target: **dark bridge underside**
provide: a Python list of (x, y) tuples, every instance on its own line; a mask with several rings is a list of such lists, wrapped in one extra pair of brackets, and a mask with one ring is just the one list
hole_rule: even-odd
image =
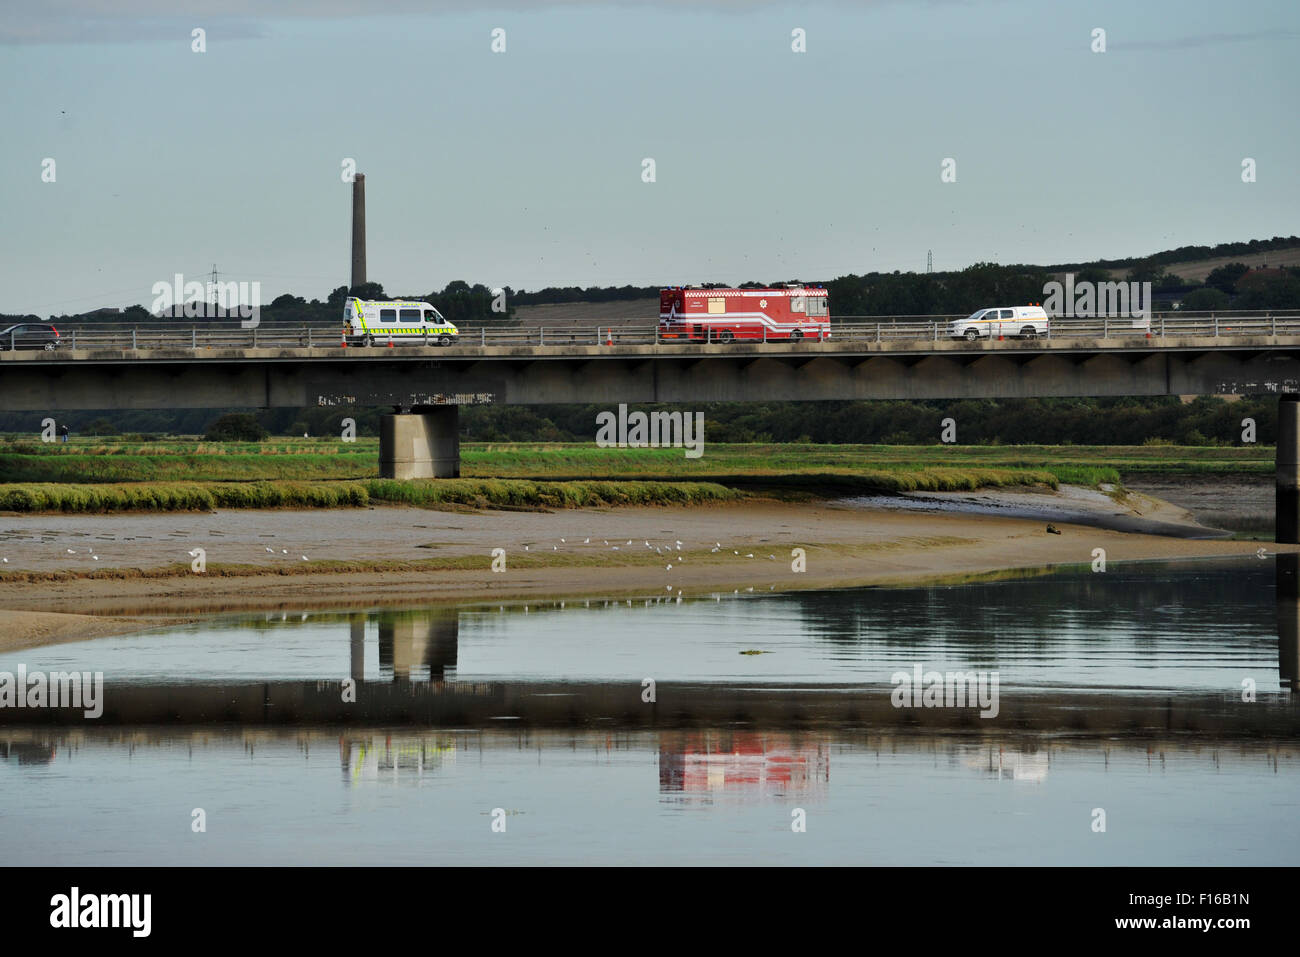
[(446, 404), (523, 404), (997, 398), (1195, 394), (1264, 394), (1300, 391), (1300, 338), (1225, 345), (1223, 339), (1188, 340), (1156, 346), (1086, 342), (944, 344), (925, 350), (810, 343), (763, 350), (721, 346), (562, 349), (457, 348), (234, 350), (219, 353), (152, 350), (145, 359), (126, 353), (89, 353), (73, 357), (10, 353), (0, 364), (0, 407), (10, 410), (50, 412), (84, 409), (245, 408), (332, 406), (391, 406), (405, 408)]

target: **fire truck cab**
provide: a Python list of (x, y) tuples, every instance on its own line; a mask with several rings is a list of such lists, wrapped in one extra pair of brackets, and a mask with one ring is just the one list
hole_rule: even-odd
[(716, 288), (670, 287), (661, 290), (659, 332), (660, 340), (729, 343), (737, 340), (794, 341), (805, 339), (824, 340), (830, 338), (830, 321), (827, 290), (823, 287), (792, 284), (781, 288)]

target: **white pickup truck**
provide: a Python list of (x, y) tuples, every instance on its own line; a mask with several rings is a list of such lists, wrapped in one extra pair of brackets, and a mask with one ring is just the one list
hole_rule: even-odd
[(966, 318), (950, 322), (949, 337), (956, 339), (964, 338), (971, 341), (983, 338), (1009, 337), (1032, 338), (1048, 335), (1049, 319), (1042, 306), (1015, 306), (1011, 307), (992, 307), (978, 310)]

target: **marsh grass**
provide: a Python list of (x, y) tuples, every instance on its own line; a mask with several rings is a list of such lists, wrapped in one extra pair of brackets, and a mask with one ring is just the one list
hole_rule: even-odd
[[(710, 476), (909, 471), (936, 469), (1047, 470), (1064, 482), (1129, 472), (1217, 473), (1271, 473), (1275, 450), (1270, 446), (1206, 447), (1156, 446), (1026, 446), (755, 444), (706, 444), (702, 458), (686, 459), (681, 449), (601, 449), (589, 443), (465, 443), (461, 445), (462, 475), (467, 478), (552, 480), (587, 479), (680, 480), (709, 481)], [(150, 443), (101, 440), (66, 445), (9, 439), (0, 442), (0, 480), (11, 482), (67, 482), (321, 480), (358, 480), (378, 477), (378, 440), (369, 437), (345, 444), (334, 438), (272, 440), (266, 443), (223, 443), (176, 439)]]
[(476, 507), (519, 507), (568, 508), (631, 505), (694, 505), (738, 500), (744, 493), (712, 483), (686, 482), (547, 482), (464, 479), (398, 481), (374, 479), (360, 482), (177, 482), (94, 484), (19, 483), (0, 486), (0, 511), (87, 513), (127, 511), (211, 511), (221, 508), (333, 508), (362, 507), (377, 503), (397, 503), (424, 506), (465, 505)]

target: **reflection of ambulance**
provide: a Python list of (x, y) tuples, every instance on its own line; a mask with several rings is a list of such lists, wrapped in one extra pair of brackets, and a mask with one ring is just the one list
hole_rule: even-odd
[(411, 341), (435, 343), (441, 346), (451, 346), (458, 335), (458, 329), (449, 322), (429, 303), (418, 301), (368, 301), (349, 296), (344, 303), (344, 323), (343, 334), (345, 342), (368, 346)]
[(456, 762), (456, 750), (454, 741), (445, 737), (395, 736), (390, 734), (349, 738), (341, 737), (339, 742), (341, 759), (346, 778), (353, 784), (381, 781), (396, 781), (403, 777), (420, 776)]
[(1048, 335), (1049, 317), (1040, 305), (986, 308), (978, 310), (967, 318), (950, 322), (949, 337), (971, 340), (983, 338), (1010, 337), (1033, 338)]

